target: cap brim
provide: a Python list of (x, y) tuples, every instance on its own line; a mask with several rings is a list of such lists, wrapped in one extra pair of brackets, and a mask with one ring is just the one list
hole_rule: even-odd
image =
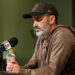
[(24, 13), (23, 18), (32, 18), (32, 16), (35, 16), (40, 15), (45, 13), (39, 12), (30, 12), (32, 13), (25, 14)]

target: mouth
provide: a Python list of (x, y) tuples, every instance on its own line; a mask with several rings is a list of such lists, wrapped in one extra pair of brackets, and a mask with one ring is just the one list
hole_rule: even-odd
[(40, 28), (36, 28), (35, 31), (38, 32), (40, 31)]

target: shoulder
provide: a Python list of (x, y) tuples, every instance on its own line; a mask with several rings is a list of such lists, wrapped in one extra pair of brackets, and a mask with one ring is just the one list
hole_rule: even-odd
[(67, 27), (60, 25), (56, 26), (56, 27), (51, 35), (51, 40), (54, 41), (52, 40), (56, 41), (54, 40), (62, 41), (66, 42), (69, 41), (73, 42), (75, 39), (74, 35), (73, 34)]
[(70, 29), (68, 27), (61, 25), (57, 25), (54, 30), (54, 33), (52, 34), (56, 35), (65, 36), (63, 37), (68, 36), (74, 36)]

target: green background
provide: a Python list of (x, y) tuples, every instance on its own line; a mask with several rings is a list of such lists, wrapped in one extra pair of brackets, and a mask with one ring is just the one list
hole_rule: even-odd
[[(33, 38), (32, 31), (31, 33), (33, 23), (32, 19), (23, 19), (22, 17), (24, 13), (26, 13), (30, 12), (34, 4), (38, 2), (42, 2), (45, 1), (50, 2), (54, 5), (55, 5), (59, 13), (59, 24), (62, 24), (72, 26), (72, 1), (70, 0), (0, 0), (0, 42), (2, 42), (6, 40), (8, 40), (12, 37), (14, 37), (18, 38), (19, 42), (17, 46), (13, 48), (14, 52), (16, 56), (16, 60), (18, 61), (20, 65), (22, 65), (26, 64), (31, 57), (34, 51), (36, 41), (36, 37), (34, 36)], [(9, 52), (7, 51), (5, 52), (4, 53), (3, 58), (6, 59), (6, 54)]]

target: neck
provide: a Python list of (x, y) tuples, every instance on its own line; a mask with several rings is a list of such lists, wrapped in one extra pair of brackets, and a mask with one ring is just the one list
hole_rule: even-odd
[(52, 24), (54, 25), (50, 25), (50, 29), (47, 34), (44, 35), (45, 39), (46, 38), (48, 37), (50, 32), (56, 27), (56, 24)]
[(56, 24), (53, 24), (51, 30), (50, 28), (50, 33), (56, 26)]

